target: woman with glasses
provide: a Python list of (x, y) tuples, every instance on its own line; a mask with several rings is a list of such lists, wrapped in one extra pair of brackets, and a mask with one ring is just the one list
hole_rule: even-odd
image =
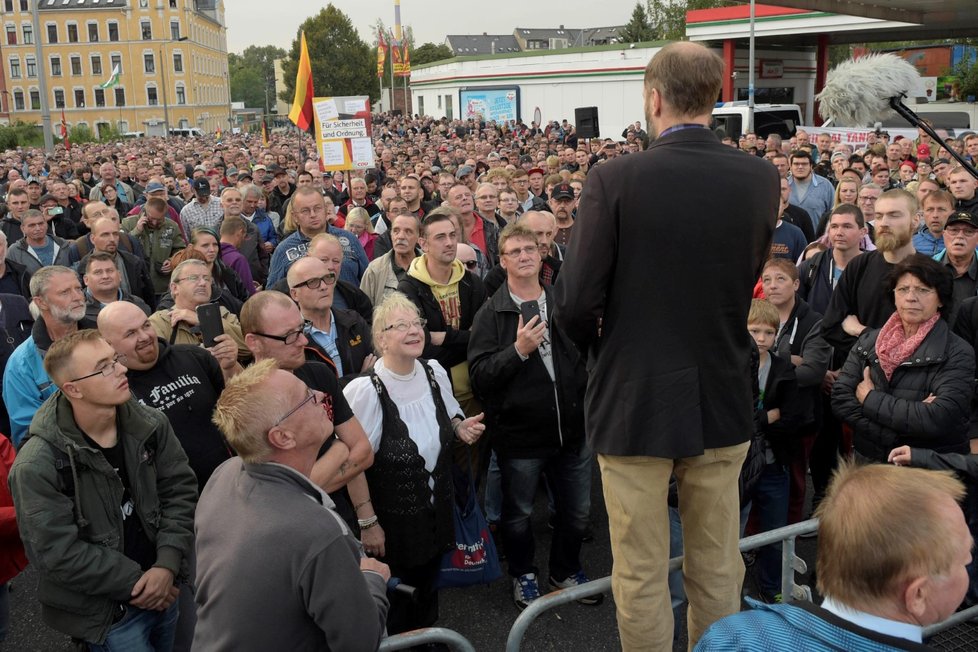
[(350, 209), (346, 216), (345, 224), (345, 228), (357, 237), (364, 249), (368, 260), (374, 260), (374, 245), (378, 237), (374, 230), (368, 211), (362, 207), (355, 207)]
[(969, 412), (975, 374), (975, 356), (971, 346), (952, 332), (946, 320), (952, 309), (952, 275), (948, 268), (923, 255), (914, 254), (893, 268), (888, 289), (892, 294), (897, 308), (881, 329), (866, 329), (852, 348), (832, 391), (832, 409), (836, 416), (851, 427), (857, 459), (886, 463), (888, 454), (893, 448), (904, 445), (944, 452), (969, 453)]
[(442, 555), (455, 543), (452, 512), (453, 486), (451, 474), (452, 446), (455, 438), (470, 446), (479, 440), (485, 428), (482, 414), (466, 419), (454, 396), (446, 370), (434, 360), (420, 361), (425, 342), (424, 322), (415, 305), (400, 292), (389, 295), (375, 310), (372, 327), (374, 345), (380, 357), (368, 373), (348, 384), (343, 393), (360, 421), (375, 452), (374, 463), (366, 473), (375, 517), (360, 522), (361, 529), (383, 528), (382, 544), (366, 548), (367, 554), (378, 557), (390, 566), (392, 575), (417, 588), (417, 602), (393, 595), (387, 622), (389, 635), (435, 624), (438, 617), (438, 600), (434, 585)]

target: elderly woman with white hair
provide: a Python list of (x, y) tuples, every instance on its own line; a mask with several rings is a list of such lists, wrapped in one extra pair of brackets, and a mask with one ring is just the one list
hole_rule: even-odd
[(448, 373), (436, 360), (420, 361), (425, 342), (424, 322), (414, 304), (400, 292), (391, 293), (375, 310), (372, 327), (374, 345), (380, 357), (368, 373), (352, 381), (343, 392), (362, 425), (375, 452), (374, 464), (366, 473), (375, 516), (360, 522), (366, 554), (380, 558), (390, 566), (392, 575), (417, 588), (416, 602), (393, 595), (387, 623), (389, 635), (435, 624), (438, 616), (438, 600), (434, 585), (441, 557), (454, 543), (453, 515), (452, 444), (456, 438), (469, 445), (476, 443), (485, 430), (482, 413), (466, 419), (452, 391)]

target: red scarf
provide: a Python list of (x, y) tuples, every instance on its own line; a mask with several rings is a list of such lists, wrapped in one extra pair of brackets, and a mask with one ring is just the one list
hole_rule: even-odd
[(939, 313), (934, 315), (928, 320), (920, 325), (916, 333), (907, 338), (899, 313), (894, 312), (879, 332), (876, 343), (876, 351), (883, 372), (888, 382), (897, 367), (911, 356), (925, 338), (929, 334), (940, 317)]

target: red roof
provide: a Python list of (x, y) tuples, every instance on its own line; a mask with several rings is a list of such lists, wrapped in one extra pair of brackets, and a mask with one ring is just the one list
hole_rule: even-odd
[[(730, 20), (748, 19), (750, 15), (750, 8), (748, 4), (739, 5), (719, 8), (694, 10), (687, 11), (687, 24), (703, 23), (710, 22)], [(757, 18), (798, 14), (815, 13), (809, 10), (790, 8), (769, 5), (755, 4), (755, 17)]]

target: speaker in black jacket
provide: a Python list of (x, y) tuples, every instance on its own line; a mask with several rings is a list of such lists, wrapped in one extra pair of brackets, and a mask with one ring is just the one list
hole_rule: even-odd
[(598, 110), (595, 105), (590, 107), (580, 107), (575, 109), (575, 123), (577, 135), (581, 138), (595, 138), (600, 136), (598, 121)]

